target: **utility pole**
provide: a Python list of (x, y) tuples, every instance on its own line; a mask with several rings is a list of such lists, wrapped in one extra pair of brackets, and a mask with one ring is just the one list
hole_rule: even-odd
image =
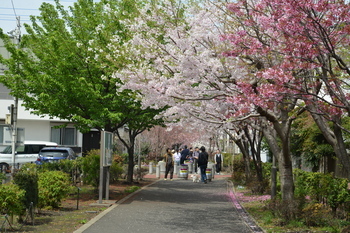
[[(11, 171), (12, 177), (13, 177), (15, 170), (15, 157), (16, 153), (17, 135), (17, 124), (18, 102), (18, 98), (16, 97), (14, 97), (14, 103), (12, 111), (12, 136), (12, 164)], [(14, 38), (15, 42), (17, 45), (17, 47), (19, 47), (20, 39), (21, 39), (20, 22), (20, 16), (16, 16), (16, 19), (17, 25), (16, 29), (9, 32), (7, 33), (9, 34)]]

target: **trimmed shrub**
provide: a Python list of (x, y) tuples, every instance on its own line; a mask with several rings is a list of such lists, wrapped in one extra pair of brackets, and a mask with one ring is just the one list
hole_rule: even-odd
[(82, 158), (78, 157), (78, 158), (74, 160), (64, 159), (58, 161), (54, 163), (43, 163), (43, 164), (39, 166), (41, 171), (62, 171), (70, 175), (73, 185), (77, 181), (79, 176), (81, 172), (82, 162)]
[(246, 183), (245, 166), (244, 161), (242, 159), (237, 160), (239, 159), (233, 161), (233, 170), (232, 177), (233, 181), (237, 184), (245, 185)]
[(233, 162), (233, 157), (232, 153), (222, 153), (224, 160), (223, 158), (224, 163), (223, 161), (223, 168), (221, 169), (224, 169), (224, 167), (228, 167), (230, 171), (232, 170)]
[(89, 184), (93, 186), (97, 189), (99, 185), (100, 161), (100, 150), (90, 150), (85, 157), (82, 158), (82, 165), (83, 179), (84, 183)]
[(23, 204), (24, 201), (25, 191), (18, 186), (19, 185), (11, 184), (12, 183), (8, 184), (0, 185), (0, 210), (1, 214), (16, 215), (21, 215), (23, 212), (25, 208)]
[(111, 182), (115, 182), (122, 176), (123, 172), (123, 165), (115, 162), (113, 162), (110, 168), (110, 178)]
[(30, 207), (31, 203), (33, 203), (33, 206), (37, 206), (38, 200), (38, 192), (39, 194), (38, 187), (38, 175), (36, 170), (33, 166), (32, 168), (25, 166), (23, 166), (14, 176), (14, 183), (18, 185), (21, 189), (25, 190), (25, 197), (23, 201), (25, 201), (23, 203), (26, 208)]
[(62, 200), (62, 199), (66, 198), (71, 189), (69, 175), (61, 171), (48, 171), (46, 172), (39, 173), (39, 183), (38, 181), (39, 189), (39, 201), (38, 206), (39, 208), (48, 207), (58, 208)]

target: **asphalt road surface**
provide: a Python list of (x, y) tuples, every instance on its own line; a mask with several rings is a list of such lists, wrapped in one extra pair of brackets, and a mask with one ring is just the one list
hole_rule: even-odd
[(168, 180), (167, 181), (161, 180), (141, 190), (120, 204), (111, 207), (99, 220), (87, 223), (88, 228), (84, 227), (75, 232), (94, 233), (132, 233), (136, 232), (153, 233), (170, 233), (177, 232), (181, 233), (192, 232), (211, 233), (218, 232), (223, 233), (228, 232), (240, 233), (253, 232), (242, 219), (233, 205), (231, 200), (227, 191), (227, 183), (226, 179), (215, 179), (207, 184), (199, 183), (193, 183), (191, 180), (176, 179), (172, 181)]

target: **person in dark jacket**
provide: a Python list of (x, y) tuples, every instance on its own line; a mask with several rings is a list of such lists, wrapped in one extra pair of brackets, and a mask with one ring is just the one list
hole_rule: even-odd
[(216, 152), (215, 157), (214, 155), (214, 160), (216, 168), (216, 173), (219, 174), (220, 174), (222, 168), (223, 160), (223, 155), (221, 153), (219, 149)]
[(200, 149), (201, 152), (200, 153), (198, 157), (198, 166), (200, 170), (201, 174), (201, 182), (207, 183), (206, 171), (208, 160), (209, 155), (208, 154), (204, 146), (203, 145)]
[(174, 166), (174, 161), (173, 152), (172, 154), (170, 147), (169, 149), (168, 147), (167, 152), (164, 156), (165, 157), (166, 169), (165, 173), (164, 180), (167, 180), (167, 176), (170, 171), (170, 180), (174, 179), (173, 178)]
[(185, 145), (183, 150), (181, 152), (180, 165), (184, 164), (184, 162), (189, 154), (190, 152), (190, 151), (187, 147), (187, 145)]
[(200, 154), (199, 149), (198, 147), (195, 147), (195, 149), (193, 153), (193, 160), (195, 173), (197, 174), (198, 162), (199, 152)]

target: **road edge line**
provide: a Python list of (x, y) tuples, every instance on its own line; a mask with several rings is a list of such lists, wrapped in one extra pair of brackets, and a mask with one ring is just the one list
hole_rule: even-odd
[(260, 227), (256, 220), (251, 216), (249, 214), (246, 210), (240, 203), (235, 194), (233, 183), (232, 181), (228, 180), (227, 181), (227, 187), (229, 195), (229, 197), (233, 205), (233, 206), (238, 213), (240, 217), (251, 230), (255, 233), (265, 233), (264, 229)]

